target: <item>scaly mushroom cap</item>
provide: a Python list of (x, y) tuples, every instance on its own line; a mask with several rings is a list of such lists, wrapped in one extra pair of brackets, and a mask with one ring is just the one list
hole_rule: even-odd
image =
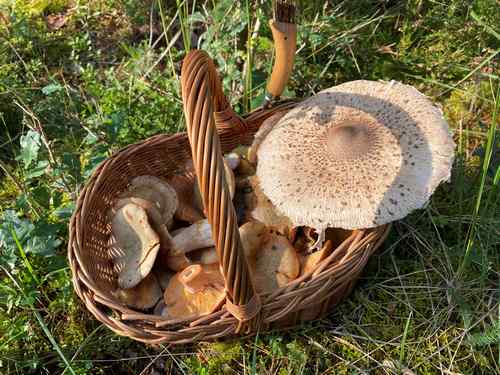
[(117, 289), (114, 293), (120, 300), (130, 307), (144, 310), (153, 307), (162, 296), (162, 291), (158, 282), (153, 273), (150, 273), (138, 284), (134, 287), (129, 289)]
[(287, 234), (292, 225), (292, 223), (289, 218), (281, 214), (273, 204), (269, 198), (263, 193), (259, 180), (256, 175), (249, 178), (253, 193), (254, 196), (251, 203), (254, 203), (249, 206), (251, 219), (259, 221), (266, 225), (275, 229), (283, 234)]
[(169, 225), (172, 222), (174, 214), (178, 206), (178, 201), (176, 191), (167, 183), (161, 179), (154, 176), (143, 175), (145, 176), (138, 176), (132, 180), (129, 189), (120, 196), (121, 198), (134, 197), (141, 198), (152, 202), (157, 205), (165, 224)]
[(263, 122), (259, 128), (259, 130), (255, 133), (253, 142), (251, 146), (248, 151), (248, 161), (253, 164), (257, 164), (257, 152), (261, 143), (266, 137), (269, 133), (279, 121), (286, 113), (285, 111), (279, 111), (268, 118)]
[(224, 280), (222, 275), (219, 270), (218, 265), (208, 265), (204, 266), (198, 265), (192, 265), (181, 272), (177, 273), (171, 280), (164, 294), (165, 303), (168, 316), (174, 319), (179, 318), (191, 318), (211, 313), (221, 305), (225, 299)]
[(255, 260), (249, 258), (248, 261), (255, 284), (256, 290), (260, 293), (267, 293), (272, 291), (287, 284), (298, 276), (300, 272), (300, 264), (297, 252), (287, 239), (286, 237), (272, 233), (268, 233), (263, 240), (261, 246), (258, 250), (255, 256)]
[(112, 252), (114, 255), (114, 262), (118, 272), (118, 284), (120, 288), (125, 289), (135, 287), (150, 272), (153, 265), (160, 246), (160, 239), (158, 235), (152, 228), (148, 220), (146, 210), (135, 204), (129, 203), (118, 209), (112, 220)]
[(259, 147), (257, 172), (263, 191), (283, 214), (291, 219), (294, 225), (306, 225), (321, 230), (331, 226), (349, 229), (374, 227), (402, 218), (412, 211), (424, 206), (439, 183), (449, 178), (454, 152), (454, 143), (450, 135), (448, 126), (441, 112), (422, 94), (412, 87), (395, 82), (354, 81), (324, 90), (317, 95), (304, 101), (286, 114), (272, 129)]

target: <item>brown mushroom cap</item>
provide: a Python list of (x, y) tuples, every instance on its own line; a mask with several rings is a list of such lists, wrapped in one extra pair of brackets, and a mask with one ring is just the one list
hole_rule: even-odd
[(114, 255), (114, 262), (118, 272), (118, 285), (123, 289), (131, 288), (137, 285), (150, 272), (153, 265), (160, 246), (160, 239), (158, 235), (152, 228), (148, 220), (147, 211), (134, 203), (129, 203), (118, 209), (112, 220), (112, 252)]
[(199, 196), (199, 189), (197, 189), (197, 183), (196, 176), (193, 171), (187, 171), (186, 173), (178, 175), (171, 176), (168, 181), (171, 186), (175, 189), (179, 202), (178, 207), (175, 213), (175, 218), (179, 220), (186, 221), (192, 223), (204, 219), (203, 210), (203, 205), (201, 200), (201, 196)]
[(208, 265), (204, 266), (198, 265), (191, 265), (183, 271), (176, 274), (171, 280), (164, 294), (164, 298), (168, 316), (175, 319), (180, 318), (191, 318), (212, 313), (215, 310), (222, 304), (225, 298), (224, 280), (219, 270), (218, 265)]
[(241, 226), (239, 229), (240, 238), (242, 243), (246, 258), (254, 258), (258, 252), (266, 235), (269, 231), (267, 227), (263, 223), (256, 221), (249, 221)]
[(143, 175), (145, 176), (138, 176), (132, 180), (129, 189), (120, 196), (121, 198), (134, 197), (141, 198), (152, 202), (156, 204), (162, 216), (164, 223), (167, 224), (171, 223), (175, 212), (178, 206), (178, 201), (176, 192), (168, 183), (161, 179), (154, 176)]
[(117, 289), (114, 294), (124, 303), (130, 307), (144, 310), (153, 307), (162, 296), (162, 291), (158, 282), (153, 273), (150, 273), (138, 284), (134, 287), (129, 289)]
[(259, 162), (257, 172), (263, 191), (277, 208), (296, 225), (305, 225), (323, 230), (328, 227), (338, 227), (348, 229), (374, 227), (402, 218), (410, 212), (423, 206), (439, 183), (449, 178), (453, 157), (454, 143), (449, 134), (449, 128), (440, 110), (413, 87), (394, 82), (353, 81), (325, 90), (313, 97), (302, 102), (280, 119), (260, 145), (258, 152)]
[(160, 251), (159, 256), (159, 263), (163, 268), (173, 270), (171, 271), (179, 272), (183, 270), (191, 265), (198, 264), (204, 265), (218, 263), (218, 257), (215, 248), (211, 247), (211, 248), (200, 249), (193, 251), (189, 253), (177, 255), (172, 255), (164, 251)]
[(264, 293), (271, 292), (280, 287), (284, 286), (294, 279), (297, 278), (300, 272), (300, 264), (297, 252), (287, 239), (286, 237), (272, 233), (268, 233), (265, 237), (260, 248), (256, 255), (255, 263), (250, 259), (248, 260), (252, 273), (256, 289), (260, 293)]

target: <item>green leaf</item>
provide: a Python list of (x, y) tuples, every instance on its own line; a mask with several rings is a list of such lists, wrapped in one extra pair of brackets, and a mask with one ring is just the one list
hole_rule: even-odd
[(24, 240), (34, 228), (33, 224), (28, 221), (22, 220), (18, 217), (16, 212), (12, 210), (6, 210), (0, 218), (0, 262), (6, 265), (11, 272), (14, 269), (18, 259), (18, 254), (15, 242), (12, 236), (11, 230), (14, 230), (17, 236), (20, 241)]
[(45, 256), (52, 256), (56, 254), (56, 250), (62, 241), (57, 237), (61, 227), (60, 225), (48, 223), (42, 220), (37, 222), (36, 225), (31, 233), (24, 246), (26, 253), (30, 253)]
[(42, 176), (45, 172), (49, 164), (50, 163), (46, 160), (42, 160), (38, 162), (36, 166), (30, 169), (25, 175), (25, 179), (28, 180), (38, 177)]
[(57, 83), (52, 83), (54, 84), (50, 84), (42, 88), (42, 93), (48, 96), (54, 93), (60, 91), (64, 88)]
[(40, 148), (40, 136), (38, 132), (31, 130), (27, 134), (23, 135), (20, 140), (21, 152), (17, 159), (22, 161), (25, 168), (28, 168), (32, 162), (37, 160), (38, 156), (38, 152)]

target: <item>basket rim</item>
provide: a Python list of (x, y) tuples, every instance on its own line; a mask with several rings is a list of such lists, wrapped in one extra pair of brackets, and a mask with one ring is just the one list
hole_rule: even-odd
[[(136, 152), (152, 141), (169, 142), (187, 133), (177, 133), (173, 135), (160, 134), (127, 146), (109, 157), (98, 166), (81, 191), (70, 222), (70, 234), (68, 244), (68, 255), (74, 289), (92, 315), (119, 335), (126, 336), (138, 341), (151, 344), (165, 343), (182, 344), (198, 341), (210, 341), (235, 335), (235, 329), (238, 322), (226, 309), (224, 304), (220, 310), (211, 314), (196, 318), (172, 320), (135, 310), (124, 305), (106, 291), (98, 287), (89, 273), (81, 256), (83, 250), (80, 246), (79, 230), (80, 222), (85, 213), (83, 206), (92, 198), (97, 182), (105, 183), (105, 172), (117, 158), (126, 157), (131, 152)], [(326, 299), (335, 292), (335, 286), (352, 283), (356, 280), (369, 258), (378, 248), (389, 232), (391, 224), (357, 232), (356, 238), (350, 239), (352, 235), (333, 251), (332, 255), (338, 253), (339, 247), (346, 244), (346, 253), (338, 262), (334, 263), (326, 259), (318, 264), (317, 268), (308, 274), (300, 276), (287, 285), (267, 294), (261, 294), (263, 317), (263, 325), (270, 327), (271, 323), (305, 306), (318, 303)], [(316, 297), (322, 297), (319, 301)]]

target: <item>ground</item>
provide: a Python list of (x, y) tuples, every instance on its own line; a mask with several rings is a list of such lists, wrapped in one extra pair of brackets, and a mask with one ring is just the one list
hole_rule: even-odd
[(402, 1), (360, 0), (337, 2), (305, 1), (300, 5), (297, 60), (286, 95), (292, 97), (306, 97), (322, 89), (354, 79), (398, 80), (415, 86), (442, 108), (452, 130), (457, 147), (451, 181), (439, 187), (428, 206), (397, 223), (382, 249), (372, 257), (352, 295), (325, 319), (290, 330), (231, 342), (177, 347), (150, 347), (118, 336), (97, 322), (74, 294), (65, 253), (69, 221), (78, 193), (99, 162), (126, 145), (159, 133), (173, 133), (184, 130), (178, 79), (180, 63), (187, 50), (198, 45), (214, 57), (224, 81), (224, 89), (238, 113), (245, 113), (261, 104), (265, 81), (272, 66), (272, 41), (267, 22), (271, 14), (270, 1), (77, 0), (0, 0), (0, 353), (0, 373), (156, 374), (160, 373), (209, 374), (500, 374), (499, 270), (500, 218), (499, 200), (500, 158), (497, 112), (499, 108), (500, 4), (497, 0)]

